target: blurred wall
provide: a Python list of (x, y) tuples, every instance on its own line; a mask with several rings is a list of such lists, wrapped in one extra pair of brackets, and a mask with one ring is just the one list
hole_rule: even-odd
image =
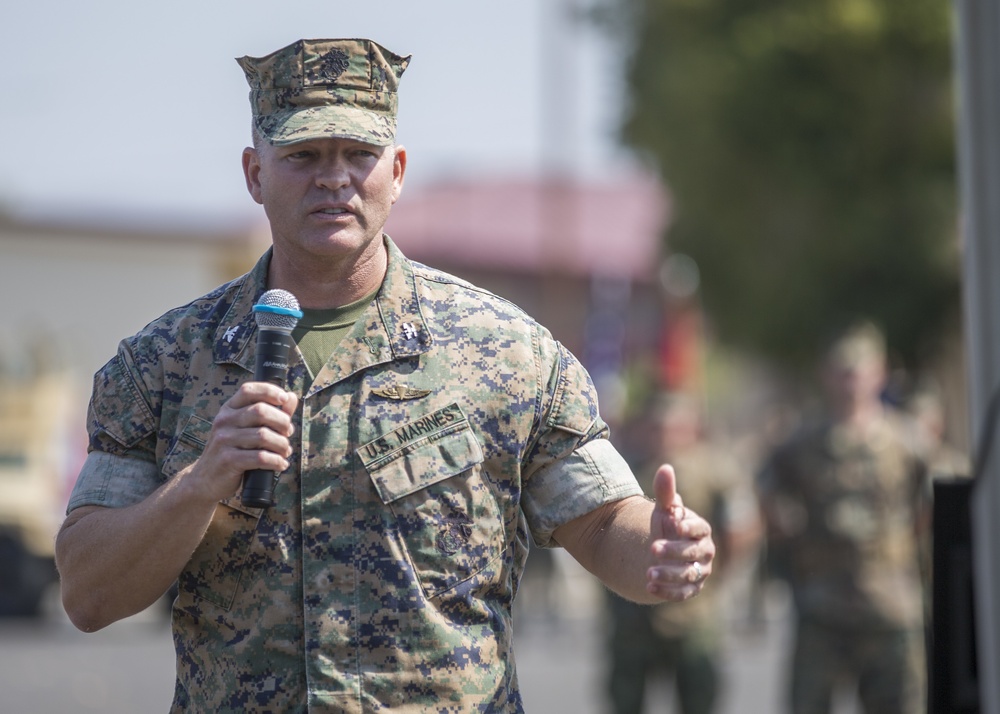
[(259, 241), (249, 234), (188, 234), (116, 229), (104, 230), (64, 225), (47, 225), (0, 219), (0, 293), (5, 309), (0, 311), (0, 367), (9, 372), (23, 371), (39, 360), (67, 363), (80, 377), (89, 393), (91, 375), (114, 354), (118, 342), (170, 308), (183, 304), (246, 270), (264, 248)]

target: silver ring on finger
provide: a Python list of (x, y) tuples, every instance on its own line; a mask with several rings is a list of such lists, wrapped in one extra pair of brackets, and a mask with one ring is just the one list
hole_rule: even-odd
[(694, 561), (692, 565), (695, 573), (695, 582), (700, 582), (703, 578), (703, 570), (701, 565), (699, 561)]

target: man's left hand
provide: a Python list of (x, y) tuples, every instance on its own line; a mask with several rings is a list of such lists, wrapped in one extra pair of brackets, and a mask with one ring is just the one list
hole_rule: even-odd
[(711, 537), (711, 527), (705, 519), (685, 507), (676, 488), (676, 477), (670, 465), (663, 465), (658, 470), (654, 478), (655, 506), (651, 516), (651, 533), (654, 538), (651, 548), (653, 564), (647, 571), (647, 591), (661, 599), (675, 601), (685, 600), (699, 593), (711, 572), (715, 553), (715, 547)]

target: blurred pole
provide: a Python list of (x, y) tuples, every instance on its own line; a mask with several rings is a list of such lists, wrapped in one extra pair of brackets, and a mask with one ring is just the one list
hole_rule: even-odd
[(578, 244), (578, 207), (576, 202), (574, 152), (578, 107), (577, 83), (578, 49), (577, 27), (572, 18), (571, 0), (554, 0), (539, 4), (538, 42), (541, 61), (539, 106), (540, 152), (539, 200), (540, 250), (539, 290), (541, 312), (537, 316), (543, 324), (550, 325), (559, 338), (580, 350), (583, 326), (566, 317), (573, 306), (567, 300), (579, 301), (580, 297), (574, 293), (575, 280), (566, 267)]
[(545, 265), (542, 273), (544, 303), (558, 305), (563, 291), (559, 283), (567, 276), (561, 267), (565, 265), (567, 256), (575, 252), (578, 241), (578, 207), (576, 203), (576, 180), (575, 154), (579, 106), (578, 98), (579, 30), (574, 14), (575, 0), (558, 0), (540, 4), (540, 36), (542, 65), (540, 115), (541, 128), (542, 192), (541, 198), (542, 254)]
[[(964, 298), (970, 365), (970, 400), (973, 448), (980, 454), (984, 445), (996, 441), (996, 426), (986, 424), (989, 400), (1000, 384), (1000, 262), (1000, 70), (1000, 5), (993, 0), (955, 0), (956, 35), (955, 50), (959, 111), (958, 132), (959, 180), (964, 243)], [(1000, 669), (1000, 559), (996, 556), (1000, 535), (1000, 483), (1000, 444), (993, 443), (993, 456), (985, 463), (972, 500), (972, 504), (979, 685), (983, 713), (1000, 714), (1000, 679), (993, 675)]]
[(542, 170), (546, 177), (566, 180), (575, 178), (577, 166), (579, 115), (582, 110), (579, 101), (579, 68), (581, 60), (581, 30), (577, 0), (557, 0), (540, 4), (538, 11), (541, 13), (539, 26), (542, 64), (541, 83)]
[[(545, 77), (542, 82), (543, 140), (543, 211), (544, 249), (548, 266), (543, 293), (550, 304), (558, 304), (562, 275), (553, 267), (565, 264), (567, 257), (577, 251), (582, 239), (580, 160), (585, 148), (581, 143), (581, 79), (588, 39), (585, 25), (587, 4), (584, 0), (555, 0), (542, 4), (541, 40)], [(590, 268), (587, 314), (582, 337), (581, 358), (595, 383), (604, 419), (614, 425), (620, 420), (624, 406), (624, 385), (623, 381), (626, 325), (632, 294), (631, 278), (604, 274), (603, 266), (595, 265)], [(608, 235), (607, 250), (613, 250), (616, 241), (629, 240), (632, 236)]]

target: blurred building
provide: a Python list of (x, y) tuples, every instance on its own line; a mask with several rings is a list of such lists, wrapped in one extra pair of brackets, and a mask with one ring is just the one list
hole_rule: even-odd
[[(270, 243), (266, 222), (220, 230), (181, 229), (155, 221), (76, 223), (69, 220), (32, 220), (0, 214), (0, 294), (6, 309), (0, 311), (0, 422), (10, 438), (0, 444), (0, 489), (32, 498), (7, 500), (8, 510), (0, 509), (0, 537), (7, 526), (7, 561), (0, 546), (0, 612), (3, 608), (3, 585), (14, 593), (18, 587), (12, 563), (23, 556), (18, 546), (30, 542), (32, 557), (50, 558), (52, 540), (85, 449), (85, 412), (93, 374), (115, 351), (119, 341), (168, 309), (185, 303), (248, 270)], [(586, 364), (601, 392), (602, 410), (613, 424), (623, 401), (623, 372), (630, 361), (657, 348), (663, 320), (658, 278), (661, 238), (670, 213), (666, 195), (653, 178), (641, 176), (606, 186), (552, 181), (456, 182), (409, 188), (393, 210), (386, 229), (408, 257), (445, 270), (513, 301), (546, 326)], [(45, 512), (44, 521), (27, 522), (23, 515)]]
[(76, 223), (64, 218), (57, 221), (31, 221), (0, 215), (0, 294), (7, 309), (0, 311), (0, 370), (21, 371), (40, 359), (69, 364), (86, 379), (88, 392), (90, 376), (113, 354), (120, 338), (134, 332), (165, 310), (188, 301), (247, 269), (266, 244), (264, 237), (243, 229), (224, 232), (182, 230), (136, 221), (133, 225)]
[[(409, 257), (450, 272), (510, 299), (548, 327), (579, 356), (586, 354), (588, 329), (593, 334), (593, 311), (602, 302), (625, 302), (630, 323), (646, 327), (649, 312), (657, 311), (656, 297), (662, 233), (670, 218), (668, 197), (653, 176), (639, 175), (609, 184), (521, 180), (499, 181), (468, 180), (407, 187), (388, 220), (387, 231)], [(75, 224), (69, 217), (42, 221), (0, 215), (0, 293), (9, 307), (0, 314), (0, 364), (10, 361), (18, 346), (41, 337), (57, 346), (88, 376), (110, 356), (120, 338), (133, 332), (167, 309), (185, 302), (248, 269), (270, 241), (265, 224), (220, 230), (179, 229), (160, 220)]]

